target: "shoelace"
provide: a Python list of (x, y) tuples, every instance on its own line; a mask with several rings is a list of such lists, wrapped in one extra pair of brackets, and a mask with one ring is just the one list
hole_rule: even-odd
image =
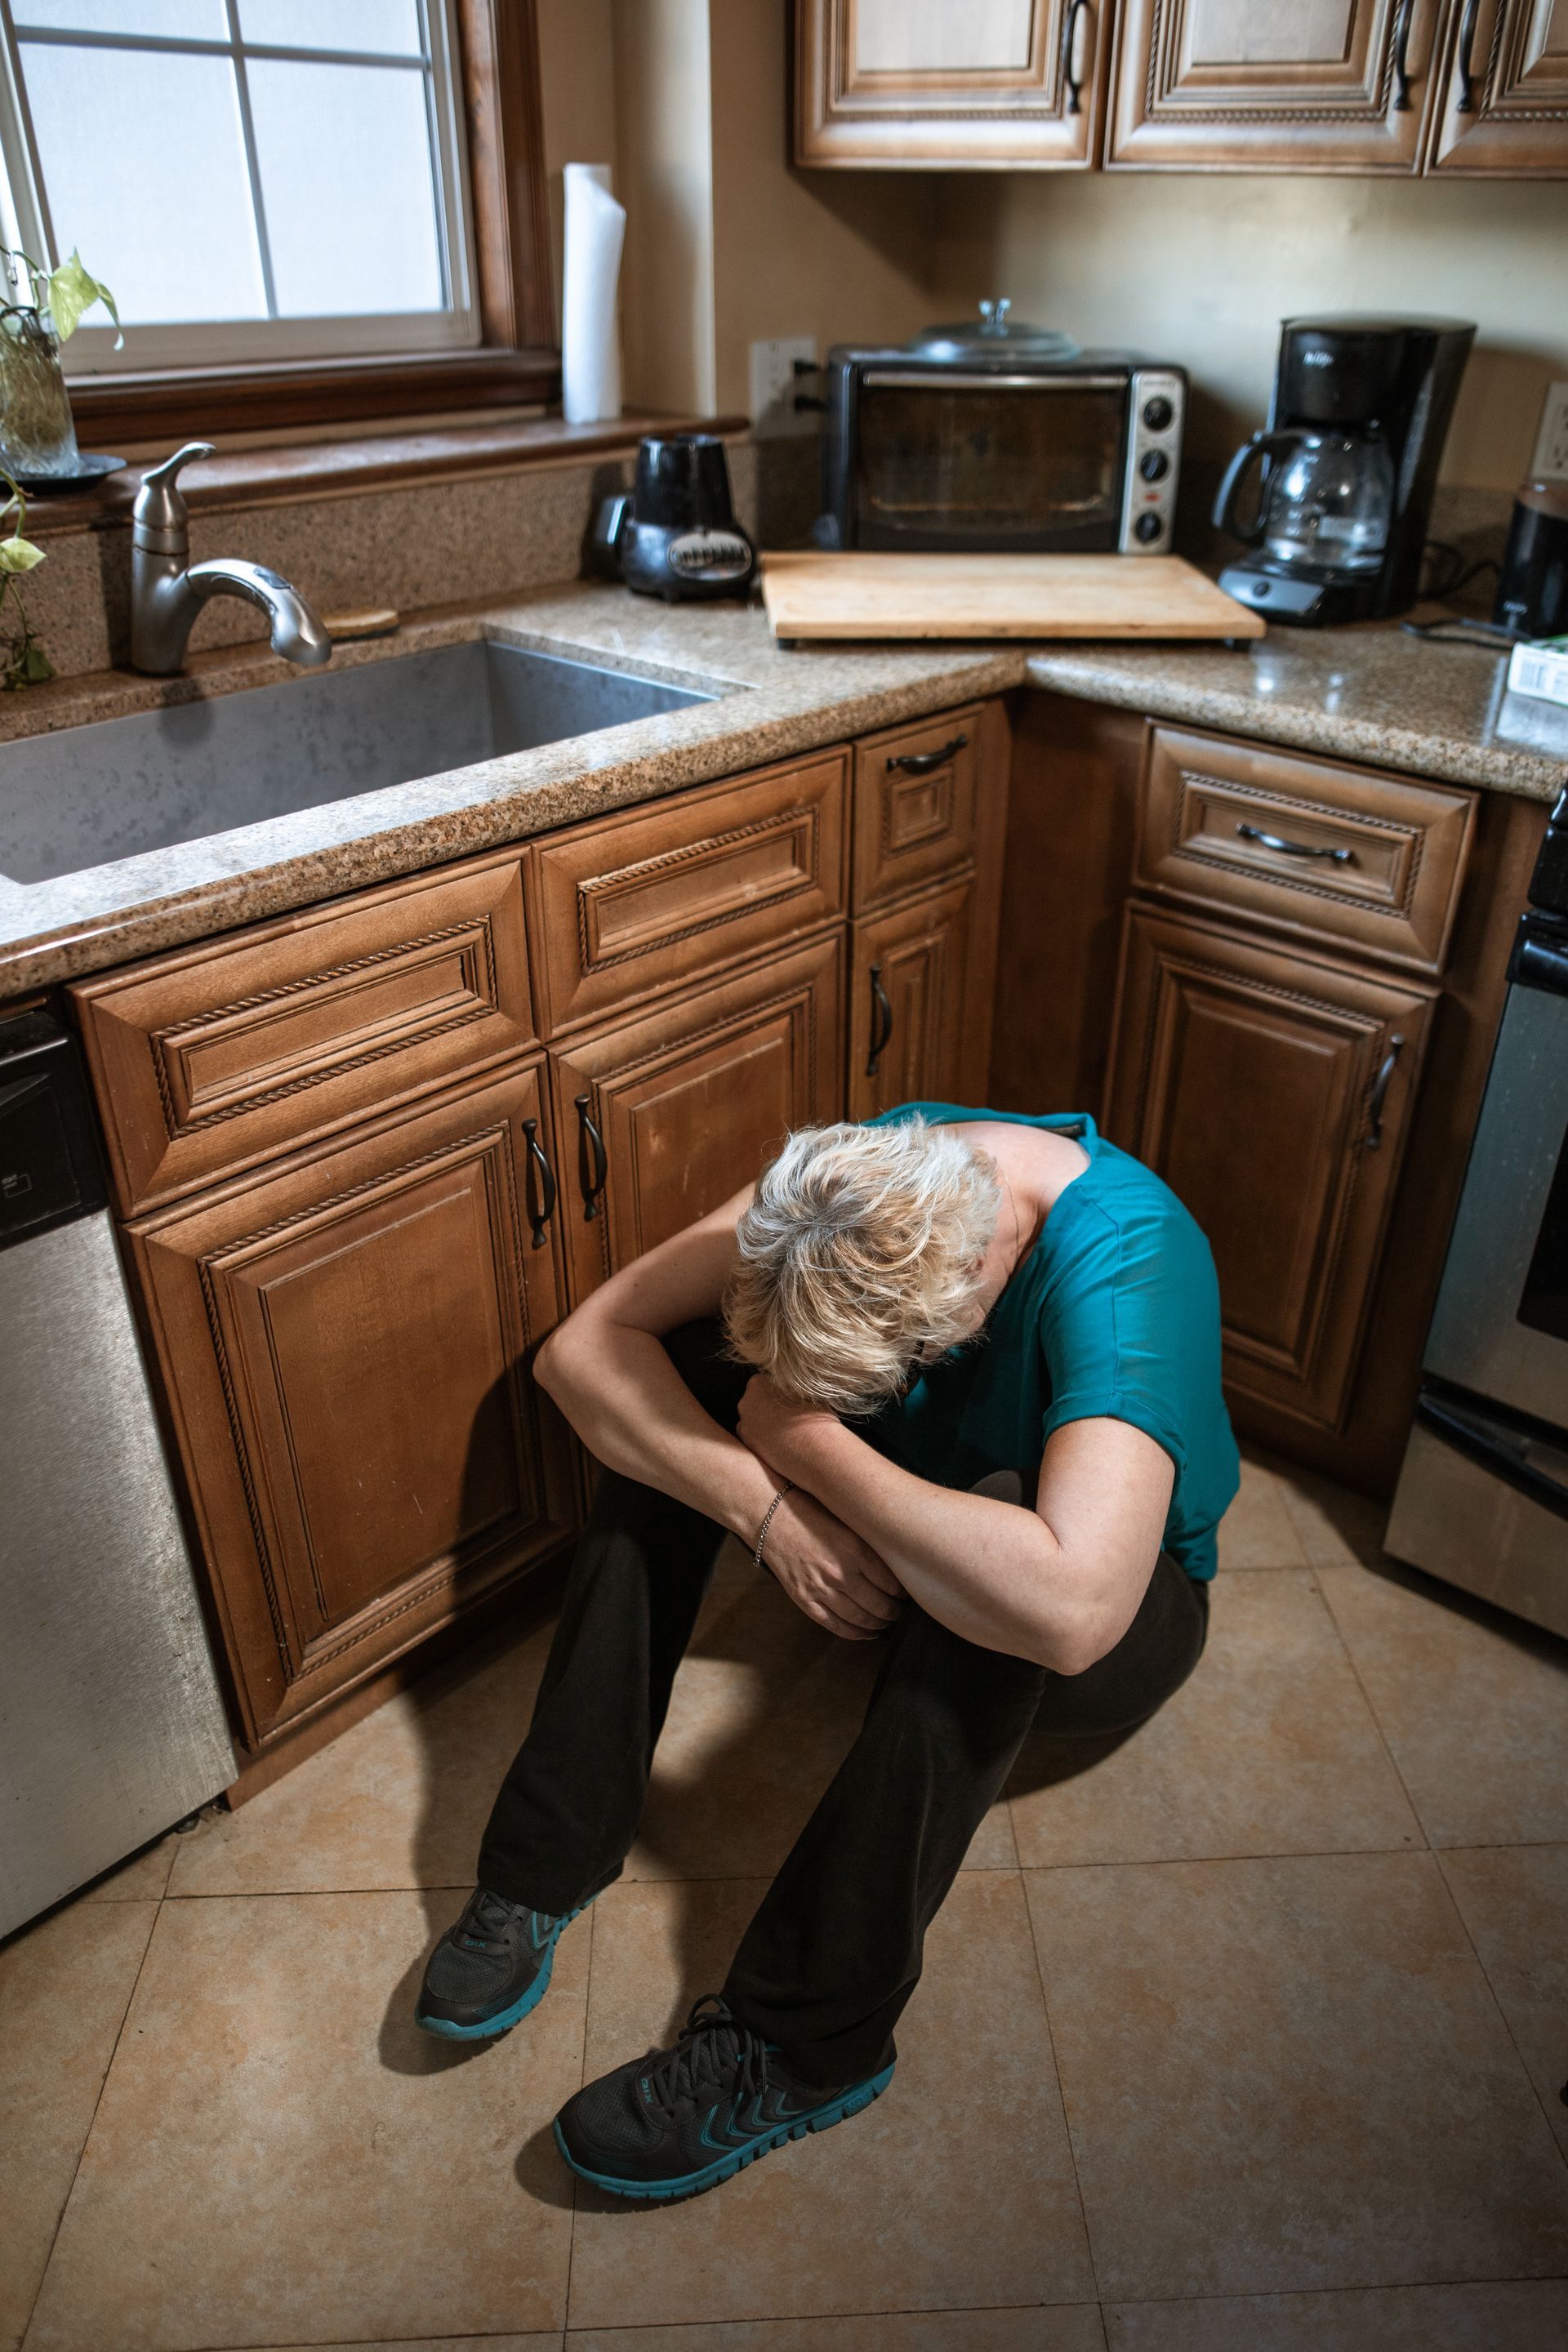
[(645, 2075), (651, 2105), (670, 2122), (677, 2121), (683, 2098), (698, 2104), (705, 2088), (734, 2088), (737, 2101), (750, 2093), (761, 2098), (770, 2086), (768, 2044), (733, 2018), (720, 1996), (708, 1995), (694, 2004), (675, 2046), (658, 2055)]
[(479, 1888), (471, 1898), (455, 1931), (468, 1943), (482, 1945), (488, 1948), (499, 1948), (504, 1940), (506, 1931), (522, 1908), (486, 1889)]

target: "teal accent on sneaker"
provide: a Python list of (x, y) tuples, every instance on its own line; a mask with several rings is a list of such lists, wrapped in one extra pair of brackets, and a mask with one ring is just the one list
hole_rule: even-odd
[[(555, 1947), (563, 1929), (596, 1899), (601, 1887), (568, 1913), (556, 1919), (546, 1941), (539, 1971), (524, 1993), (507, 2009), (476, 2024), (465, 2025), (416, 2012), (416, 2023), (422, 2031), (440, 2038), (469, 2042), (496, 2038), (511, 2030), (537, 2006), (547, 1989), (552, 1976)], [(531, 1940), (537, 1941), (536, 1931), (531, 1924)], [(534, 1921), (543, 1915), (534, 1912)]]
[[(637, 2201), (665, 2202), (685, 2200), (717, 2185), (786, 2142), (825, 2130), (865, 2109), (889, 2086), (895, 2070), (890, 2063), (885, 2070), (837, 2094), (820, 2107), (785, 2120), (700, 2170), (668, 2180), (650, 2182), (624, 2179), (591, 2170), (572, 2158), (558, 2121), (552, 2126), (557, 2145), (568, 2166), (582, 2178), (607, 2192)], [(700, 2137), (710, 2145), (705, 2124)]]

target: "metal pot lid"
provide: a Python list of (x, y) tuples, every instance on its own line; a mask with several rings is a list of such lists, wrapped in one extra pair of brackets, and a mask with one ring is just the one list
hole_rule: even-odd
[(1079, 347), (1063, 333), (1008, 319), (1011, 304), (1007, 299), (980, 301), (978, 320), (935, 325), (923, 331), (908, 347), (910, 352), (931, 359), (961, 361), (993, 356), (1069, 360), (1079, 355)]

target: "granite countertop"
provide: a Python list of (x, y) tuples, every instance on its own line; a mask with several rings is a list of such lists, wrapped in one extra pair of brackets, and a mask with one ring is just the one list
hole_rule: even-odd
[[(0, 877), (0, 998), (102, 968), (545, 830), (1024, 684), (1421, 775), (1546, 800), (1563, 788), (1568, 759), (1568, 711), (1502, 695), (1503, 661), (1486, 649), (1429, 646), (1384, 625), (1315, 634), (1277, 632), (1246, 647), (1114, 644), (777, 647), (756, 604), (666, 605), (608, 585), (576, 583), (504, 604), (422, 615), (391, 638), (340, 647), (334, 669), (485, 635), (710, 693), (713, 701), (26, 886)], [(197, 656), (187, 676), (163, 681), (111, 671), (0, 698), (0, 742), (279, 681), (296, 675), (263, 648)]]

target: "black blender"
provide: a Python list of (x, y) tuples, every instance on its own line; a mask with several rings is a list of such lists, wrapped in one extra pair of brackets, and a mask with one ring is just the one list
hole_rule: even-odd
[[(1249, 553), (1222, 572), (1220, 585), (1238, 600), (1282, 622), (1321, 625), (1398, 614), (1415, 604), (1437, 468), (1475, 327), (1457, 320), (1346, 314), (1284, 320), (1268, 425), (1236, 452), (1221, 486), (1214, 510), (1214, 525), (1239, 541)], [(1260, 469), (1249, 516), (1241, 507), (1254, 467)]]

